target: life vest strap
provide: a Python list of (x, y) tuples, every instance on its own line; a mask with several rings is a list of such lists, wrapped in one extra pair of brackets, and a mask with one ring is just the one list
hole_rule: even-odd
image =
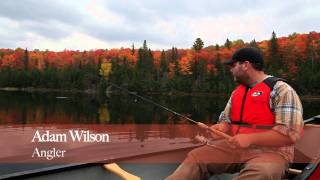
[(240, 127), (245, 127), (257, 129), (271, 129), (275, 126), (273, 125), (258, 125), (246, 123), (237, 121), (233, 121), (232, 124), (242, 126)]
[(271, 77), (266, 78), (263, 82), (269, 87), (271, 91), (272, 91), (275, 85), (278, 81), (282, 81), (287, 83), (288, 82), (284, 79), (276, 77), (271, 76)]

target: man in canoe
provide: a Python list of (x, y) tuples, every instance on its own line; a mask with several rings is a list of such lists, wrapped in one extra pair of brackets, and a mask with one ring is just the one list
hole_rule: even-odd
[(233, 54), (232, 59), (224, 63), (229, 66), (235, 82), (239, 84), (233, 92), (224, 110), (220, 115), (218, 123), (210, 127), (211, 128), (231, 135), (231, 138), (225, 139), (212, 134), (214, 140), (204, 146), (192, 150), (184, 161), (168, 179), (207, 179), (211, 176), (223, 173), (239, 173), (234, 179), (240, 180), (257, 179), (281, 179), (287, 168), (289, 162), (293, 162), (294, 144), (300, 137), (303, 126), (303, 109), (299, 98), (294, 89), (282, 79), (267, 75), (263, 70), (264, 66), (263, 56), (259, 49), (251, 47), (246, 47), (238, 50)]

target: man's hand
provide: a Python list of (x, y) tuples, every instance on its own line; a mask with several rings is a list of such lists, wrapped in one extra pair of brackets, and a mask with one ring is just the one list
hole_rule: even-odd
[[(224, 133), (227, 133), (229, 131), (230, 125), (227, 123), (219, 123), (214, 125), (213, 124), (210, 128), (210, 129), (214, 129), (220, 131)], [(221, 139), (222, 137), (216, 134), (217, 133), (210, 132), (211, 135), (213, 139)]]
[(253, 144), (252, 137), (250, 134), (238, 134), (228, 139), (228, 143), (229, 143), (231, 147), (236, 148), (247, 148), (251, 145)]

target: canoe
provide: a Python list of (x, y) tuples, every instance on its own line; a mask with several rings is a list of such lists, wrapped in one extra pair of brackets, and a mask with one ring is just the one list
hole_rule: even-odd
[[(175, 141), (176, 144), (167, 149), (153, 148), (155, 151), (148, 151), (148, 153), (123, 154), (110, 159), (102, 159), (84, 163), (77, 163), (67, 164), (63, 163), (59, 164), (33, 163), (4, 163), (0, 164), (0, 179), (27, 179), (31, 180), (72, 179), (120, 179), (117, 175), (105, 169), (103, 165), (109, 163), (116, 162), (122, 169), (143, 179), (150, 179), (154, 180), (159, 179), (163, 179), (172, 173), (184, 159), (189, 151), (196, 147), (202, 146), (200, 144), (188, 142), (183, 138), (179, 141)], [(320, 143), (316, 140), (320, 134), (320, 115), (311, 118), (304, 121), (306, 124), (304, 130), (304, 135), (302, 139), (298, 141), (295, 147), (295, 163), (290, 165), (290, 169), (286, 176), (287, 179), (302, 180), (307, 179), (311, 176), (316, 176), (320, 171), (319, 165), (320, 163)], [(230, 178), (234, 175), (224, 174), (223, 175), (215, 176), (211, 178), (213, 180)], [(144, 148), (149, 145), (144, 144)], [(140, 145), (138, 141), (136, 145)], [(162, 149), (159, 151), (156, 149)]]

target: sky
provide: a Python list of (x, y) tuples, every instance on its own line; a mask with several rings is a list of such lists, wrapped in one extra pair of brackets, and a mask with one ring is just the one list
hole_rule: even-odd
[(273, 30), (278, 37), (287, 36), (293, 33), (308, 33), (312, 31), (320, 32), (320, 0), (231, 0), (227, 1), (205, 0), (9, 0), (1, 1), (0, 12), (0, 48), (22, 48), (59, 51), (66, 49), (71, 50), (81, 50), (108, 49), (126, 47), (131, 48), (133, 43), (137, 48), (142, 46), (143, 40), (147, 40), (148, 46), (153, 50), (169, 49), (173, 46), (180, 48), (190, 48), (197, 37), (203, 40), (205, 46), (218, 44), (222, 46), (228, 37), (230, 41), (241, 39), (248, 43), (254, 39), (258, 41), (270, 39)]

